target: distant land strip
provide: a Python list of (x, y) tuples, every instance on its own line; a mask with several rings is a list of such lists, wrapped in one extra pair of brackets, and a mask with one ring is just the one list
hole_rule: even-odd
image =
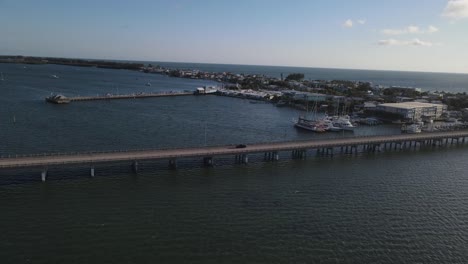
[(93, 67), (115, 69), (140, 70), (145, 65), (140, 63), (120, 62), (101, 60), (74, 59), (68, 58), (59, 58), (43, 57), (21, 56), (0, 56), (0, 63), (8, 63), (31, 64), (53, 64), (74, 66), (85, 67)]

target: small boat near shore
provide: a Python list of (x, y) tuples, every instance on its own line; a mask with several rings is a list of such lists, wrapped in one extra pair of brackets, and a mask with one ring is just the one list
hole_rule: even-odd
[(423, 124), (422, 122), (417, 122), (419, 123), (403, 124), (401, 128), (402, 133), (407, 133), (411, 134), (420, 133), (422, 132)]

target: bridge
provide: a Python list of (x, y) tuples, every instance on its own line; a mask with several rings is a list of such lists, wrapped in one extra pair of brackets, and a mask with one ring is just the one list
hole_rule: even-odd
[(213, 157), (230, 155), (235, 156), (235, 163), (248, 163), (248, 154), (264, 153), (264, 159), (270, 161), (279, 160), (279, 151), (292, 151), (292, 158), (306, 158), (307, 150), (316, 150), (318, 154), (332, 156), (335, 151), (350, 154), (357, 153), (358, 149), (363, 151), (374, 152), (382, 150), (388, 150), (401, 149), (427, 145), (428, 146), (439, 146), (456, 143), (464, 143), (468, 135), (468, 130), (436, 132), (427, 133), (357, 137), (337, 138), (331, 139), (264, 143), (245, 145), (240, 148), (233, 145), (169, 149), (159, 149), (97, 152), (66, 154), (61, 153), (37, 155), (9, 156), (0, 158), (0, 169), (26, 168), (30, 167), (42, 168), (41, 179), (45, 182), (48, 167), (72, 164), (89, 164), (91, 168), (91, 176), (94, 176), (94, 164), (110, 162), (132, 162), (133, 171), (138, 172), (138, 160), (169, 160), (169, 167), (177, 168), (177, 159), (202, 157), (205, 165), (209, 166), (213, 165)]

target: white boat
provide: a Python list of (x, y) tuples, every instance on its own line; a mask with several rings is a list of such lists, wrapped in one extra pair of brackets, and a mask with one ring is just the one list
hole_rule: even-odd
[(404, 124), (402, 125), (401, 130), (403, 133), (408, 133), (412, 134), (417, 133), (421, 133), (424, 123), (422, 122), (418, 122), (416, 123), (408, 124)]
[(213, 94), (217, 92), (218, 90), (214, 87), (210, 87), (205, 90), (205, 94)]
[(418, 124), (411, 124), (409, 125), (403, 125), (402, 128), (402, 132), (407, 133), (413, 134), (416, 133), (421, 133), (422, 131), (421, 126)]
[(152, 83), (148, 82), (144, 85), (149, 86), (151, 86), (151, 84)]
[(325, 119), (321, 121), (324, 125), (327, 131), (336, 132), (342, 131), (344, 129), (340, 127), (339, 127), (334, 124), (332, 120), (328, 119)]
[(314, 120), (308, 119), (304, 117), (299, 117), (297, 121), (296, 121), (294, 125), (299, 128), (305, 129), (310, 131), (322, 133), (320, 132), (326, 132), (326, 131), (325, 127), (318, 122)]
[[(305, 116), (301, 116), (296, 120), (294, 126), (300, 128), (305, 129), (311, 131), (318, 132), (322, 133), (327, 131), (326, 129), (326, 125), (318, 119), (316, 117), (317, 105), (316, 101), (313, 108), (313, 117), (309, 119)], [(309, 109), (307, 104), (306, 114), (307, 113), (309, 113)]]
[(354, 130), (356, 126), (355, 126), (351, 123), (350, 118), (348, 115), (343, 115), (345, 116), (338, 116), (332, 117), (332, 121), (334, 126), (338, 127), (344, 130), (350, 131), (354, 131)]
[(52, 78), (56, 79), (60, 78), (56, 75), (51, 75)]

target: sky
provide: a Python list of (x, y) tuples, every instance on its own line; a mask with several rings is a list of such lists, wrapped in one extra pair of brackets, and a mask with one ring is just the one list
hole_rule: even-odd
[(388, 70), (468, 73), (468, 0), (397, 0), (387, 1), (365, 0), (235, 0), (135, 0), (131, 1), (111, 0), (85, 0), (75, 1), (53, 0), (0, 0), (0, 55), (21, 55), (105, 59), (262, 65)]

